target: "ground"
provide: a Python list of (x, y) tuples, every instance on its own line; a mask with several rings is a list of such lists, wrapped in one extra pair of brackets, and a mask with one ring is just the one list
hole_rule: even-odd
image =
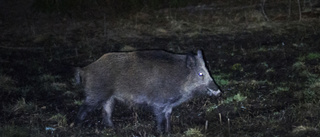
[(217, 83), (224, 92), (221, 100), (211, 97), (204, 96), (195, 98), (174, 109), (171, 119), (172, 123), (171, 136), (319, 136), (320, 98), (320, 45), (320, 29), (319, 10), (315, 7), (309, 7), (301, 2), (299, 11), (299, 6), (295, 1), (290, 4), (287, 2), (267, 1), (263, 11), (259, 2), (245, 2), (240, 0), (235, 3), (217, 1), (210, 4), (201, 4), (175, 8), (163, 8), (155, 10), (144, 8), (137, 12), (129, 13), (125, 16), (117, 17), (98, 10), (86, 9), (80, 13), (73, 11), (68, 12), (60, 11), (47, 12), (43, 11), (34, 11), (32, 1), (0, 1), (0, 93), (1, 97), (0, 136), (159, 136), (154, 130), (154, 116), (143, 108), (129, 108), (122, 104), (117, 104), (113, 118), (116, 129), (107, 129), (101, 128), (101, 113), (99, 109), (87, 118), (84, 127), (74, 127), (74, 119), (84, 97), (83, 91), (79, 85), (75, 85), (72, 68), (85, 66), (96, 60), (103, 54), (109, 52), (151, 49), (161, 49), (177, 53), (185, 53), (202, 49), (204, 53), (208, 68)]

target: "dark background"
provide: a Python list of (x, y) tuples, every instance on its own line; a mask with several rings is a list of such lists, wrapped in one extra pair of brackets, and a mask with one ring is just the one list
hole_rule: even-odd
[(1, 111), (0, 120), (0, 136), (7, 136), (154, 136), (158, 135), (154, 130), (155, 123), (152, 114), (143, 108), (137, 107), (129, 108), (125, 105), (117, 103), (113, 118), (116, 129), (101, 129), (101, 111), (97, 109), (86, 121), (84, 127), (75, 127), (73, 122), (84, 96), (81, 86), (75, 85), (72, 68), (85, 66), (96, 60), (105, 53), (110, 52), (129, 51), (149, 49), (161, 49), (177, 53), (185, 53), (199, 49), (203, 49), (209, 70), (217, 83), (225, 93), (222, 100), (205, 96), (195, 98), (174, 109), (171, 119), (172, 123), (171, 136), (319, 136), (320, 98), (320, 84), (319, 13), (318, 0), (286, 0), (282, 1), (272, 0), (265, 1), (247, 0), (152, 0), (34, 0), (0, 0), (0, 107)]

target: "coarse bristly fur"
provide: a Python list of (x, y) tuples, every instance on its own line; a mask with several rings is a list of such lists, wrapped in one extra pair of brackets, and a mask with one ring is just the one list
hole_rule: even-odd
[(200, 50), (198, 50), (197, 55), (189, 54), (176, 54), (160, 50), (149, 50), (147, 51), (121, 52), (108, 53), (104, 55), (96, 61), (86, 67), (77, 69), (76, 74), (78, 77), (75, 81), (80, 82), (80, 75), (86, 95), (86, 98), (83, 104), (80, 108), (77, 118), (76, 123), (80, 124), (85, 118), (88, 113), (98, 106), (102, 104), (104, 117), (103, 122), (108, 126), (113, 127), (113, 123), (111, 117), (114, 105), (114, 99), (130, 105), (135, 104), (146, 104), (152, 108), (156, 117), (157, 125), (157, 130), (160, 132), (169, 132), (170, 128), (170, 115), (172, 111), (172, 108), (188, 100), (198, 93), (205, 93), (212, 95), (220, 96), (222, 94), (214, 82), (207, 69)]

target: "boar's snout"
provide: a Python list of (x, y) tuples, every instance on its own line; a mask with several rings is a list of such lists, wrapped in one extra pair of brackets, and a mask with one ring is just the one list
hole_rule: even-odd
[(208, 93), (211, 97), (213, 95), (217, 97), (218, 97), (222, 96), (222, 92), (220, 90), (214, 82), (211, 82), (208, 87), (207, 89)]
[(219, 89), (215, 91), (209, 88), (208, 89), (208, 93), (211, 97), (213, 95), (217, 97), (221, 97), (222, 95), (222, 93)]

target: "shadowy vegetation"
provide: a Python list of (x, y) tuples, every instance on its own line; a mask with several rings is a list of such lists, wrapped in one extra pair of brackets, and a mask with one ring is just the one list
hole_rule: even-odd
[[(113, 117), (116, 129), (101, 129), (101, 113), (98, 109), (85, 122), (86, 127), (74, 127), (74, 119), (84, 97), (81, 87), (75, 84), (72, 70), (74, 66), (84, 66), (94, 61), (106, 52), (127, 51), (149, 49), (162, 49), (178, 53), (183, 53), (203, 49), (209, 70), (218, 84), (225, 93), (222, 101), (209, 97), (198, 97), (174, 109), (171, 117), (172, 125), (171, 136), (302, 136), (320, 136), (319, 128), (320, 108), (320, 68), (319, 11), (311, 1), (303, 1), (299, 4), (294, 1), (280, 1), (270, 0), (265, 3), (263, 13), (259, 1), (217, 1), (213, 2), (188, 0), (160, 1), (125, 0), (121, 1), (101, 0), (84, 1), (78, 0), (37, 0), (33, 1), (5, 1), (0, 3), (0, 29), (2, 33), (0, 37), (0, 93), (1, 99), (0, 136), (155, 136), (159, 135), (154, 131), (154, 116), (144, 108), (129, 108), (117, 103)], [(25, 3), (29, 2), (29, 8), (18, 2)], [(30, 12), (30, 7), (36, 11)]]
[(209, 2), (205, 0), (156, 0), (149, 1), (141, 0), (122, 0), (118, 1), (114, 0), (93, 0), (89, 1), (83, 0), (35, 0), (32, 5), (33, 9), (37, 11), (51, 13), (56, 12), (66, 14), (70, 14), (74, 11), (78, 12), (94, 10), (98, 10), (106, 12), (110, 15), (115, 17), (119, 15), (123, 15), (128, 14), (133, 12), (137, 12), (144, 9), (153, 10), (157, 10), (165, 8), (173, 8), (184, 7), (194, 5), (201, 3), (205, 4)]

